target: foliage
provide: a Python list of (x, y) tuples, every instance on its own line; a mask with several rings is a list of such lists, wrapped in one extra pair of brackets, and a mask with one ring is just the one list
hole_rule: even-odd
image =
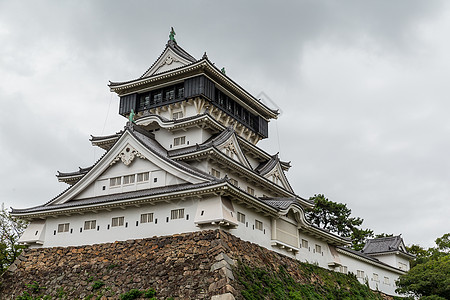
[(26, 284), (26, 286), (29, 291), (24, 291), (21, 296), (20, 294), (16, 299), (17, 300), (40, 300), (40, 299), (44, 300), (51, 299), (51, 297), (47, 295), (41, 295), (39, 294), (41, 291), (46, 289), (46, 287), (41, 287), (38, 282), (35, 281), (31, 284)]
[(100, 289), (103, 285), (104, 287), (105, 283), (101, 281), (94, 281), (92, 286), (92, 290), (94, 291)]
[(435, 300), (440, 299), (450, 299), (450, 268), (449, 237), (448, 233), (435, 240), (437, 247), (426, 249), (414, 244), (406, 249), (417, 256), (416, 262), (406, 274), (400, 276), (396, 283), (398, 287), (396, 291), (403, 294), (412, 294), (421, 299)]
[(299, 263), (300, 270), (306, 280), (311, 280), (307, 283), (303, 283), (295, 280), (288, 272), (285, 267), (281, 267), (277, 270), (273, 270), (251, 267), (240, 262), (234, 272), (239, 282), (243, 287), (241, 293), (244, 298), (249, 300), (276, 299), (308, 299), (312, 300), (331, 299), (383, 299), (379, 295), (374, 293), (366, 286), (359, 283), (354, 275), (344, 274), (331, 271), (312, 265), (303, 263)]
[(24, 221), (11, 216), (9, 212), (5, 208), (3, 203), (0, 210), (0, 274), (4, 272), (15, 260), (19, 256), (21, 252), (25, 247), (17, 244), (20, 237), (26, 228), (28, 223)]
[(131, 300), (136, 299), (142, 296), (142, 297), (147, 298), (151, 298), (151, 300), (156, 300), (156, 298), (154, 297), (156, 294), (155, 290), (151, 288), (149, 290), (143, 291), (137, 289), (133, 289), (121, 295), (120, 294), (120, 299), (123, 300)]
[(323, 194), (318, 194), (308, 199), (314, 202), (314, 207), (306, 211), (306, 217), (312, 224), (329, 231), (340, 235), (344, 237), (350, 237), (352, 241), (352, 248), (355, 250), (361, 250), (363, 247), (366, 239), (373, 236), (373, 231), (369, 229), (362, 229), (358, 227), (363, 223), (363, 219), (356, 217), (351, 217), (351, 209), (347, 208), (346, 204), (339, 203), (328, 200)]

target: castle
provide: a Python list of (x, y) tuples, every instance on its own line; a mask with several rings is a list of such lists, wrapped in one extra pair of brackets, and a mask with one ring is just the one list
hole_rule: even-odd
[(395, 280), (409, 269), (409, 260), (414, 257), (407, 252), (401, 236), (369, 240), (362, 252), (348, 249), (348, 240), (310, 224), (305, 218), (305, 209), (313, 207), (314, 203), (297, 195), (285, 175), (291, 166), (289, 162), (282, 161), (277, 154), (269, 154), (257, 146), (259, 141), (268, 137), (268, 122), (277, 117), (278, 112), (269, 108), (226, 75), (225, 69), (218, 69), (205, 54), (199, 61), (179, 46), (172, 29), (164, 51), (141, 77), (125, 82), (110, 82), (109, 89), (120, 97), (119, 113), (129, 120), (123, 130), (109, 136), (91, 136), (92, 145), (104, 149), (105, 153), (94, 165), (67, 173), (58, 172), (57, 179), (70, 185), (64, 192), (42, 205), (25, 209), (12, 209), (12, 215), (32, 221), (19, 241), (32, 248), (87, 245), (220, 228), (242, 239), (299, 260), (317, 264), (322, 267), (344, 273), (353, 272), (362, 283), (366, 282), (372, 288), (395, 296)]

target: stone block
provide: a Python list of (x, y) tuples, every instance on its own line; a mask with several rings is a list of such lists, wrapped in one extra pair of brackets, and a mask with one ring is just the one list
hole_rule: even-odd
[(224, 293), (226, 294), (216, 295), (212, 296), (211, 299), (212, 300), (235, 300), (235, 297), (230, 293)]

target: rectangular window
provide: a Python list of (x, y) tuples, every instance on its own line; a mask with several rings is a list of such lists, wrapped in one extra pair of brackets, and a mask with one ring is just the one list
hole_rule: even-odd
[(132, 175), (128, 175), (123, 177), (123, 183), (126, 184), (133, 184), (135, 181), (135, 176), (134, 174)]
[(377, 282), (379, 281), (379, 278), (377, 273), (373, 273), (373, 280)]
[(255, 192), (253, 188), (249, 187), (247, 187), (247, 191), (249, 194), (254, 196), (255, 193), (253, 192)]
[(116, 217), (112, 218), (112, 221), (111, 226), (114, 227), (123, 226), (124, 224), (124, 217)]
[(174, 112), (172, 113), (172, 117), (174, 120), (183, 118), (183, 112), (181, 111), (177, 111), (179, 112)]
[(357, 278), (364, 278), (364, 271), (362, 270), (357, 270)]
[(322, 253), (321, 249), (321, 245), (316, 244), (315, 247), (315, 252), (321, 254)]
[(260, 230), (262, 231), (263, 229), (263, 222), (259, 221), (260, 220), (255, 220), (255, 229)]
[(237, 218), (238, 222), (244, 223), (245, 225), (245, 214), (238, 212), (237, 214)]
[(96, 220), (91, 220), (89, 221), (85, 221), (84, 226), (84, 230), (89, 230), (96, 229)]
[(69, 232), (69, 227), (70, 223), (62, 223), (64, 224), (59, 224), (58, 227), (58, 233)]
[(213, 168), (211, 170), (211, 175), (217, 178), (220, 178), (220, 171), (217, 170)]
[(407, 270), (407, 265), (405, 263), (399, 262), (398, 265), (400, 270), (408, 271)]
[(121, 185), (121, 177), (117, 177), (113, 178), (110, 178), (110, 186), (112, 187)]
[(340, 272), (346, 274), (347, 274), (348, 270), (347, 266), (341, 266), (340, 268)]
[(238, 187), (238, 181), (236, 179), (232, 178), (230, 178), (230, 183), (235, 186)]
[(185, 136), (180, 137), (174, 138), (174, 146), (184, 145), (185, 143)]
[(184, 209), (174, 209), (176, 210), (171, 210), (171, 219), (179, 219), (184, 218)]
[(384, 279), (384, 284), (388, 285), (389, 283), (389, 278), (385, 276)]
[(145, 214), (141, 214), (140, 221), (142, 223), (149, 223), (153, 222), (153, 213), (147, 213)]
[(149, 179), (149, 172), (146, 172), (142, 173), (138, 173), (137, 176), (137, 182), (141, 182), (148, 181)]
[(303, 239), (302, 240), (302, 248), (308, 248), (309, 247), (308, 242), (307, 240)]

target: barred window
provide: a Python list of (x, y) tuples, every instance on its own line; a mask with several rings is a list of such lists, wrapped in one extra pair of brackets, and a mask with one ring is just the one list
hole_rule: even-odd
[(220, 178), (220, 171), (217, 170), (213, 168), (211, 170), (211, 175), (217, 178)]
[(176, 210), (171, 210), (171, 219), (179, 219), (184, 218), (184, 209), (174, 209)]
[(238, 187), (238, 181), (236, 179), (232, 178), (230, 178), (230, 183), (235, 186)]
[(141, 182), (148, 181), (149, 179), (149, 172), (146, 172), (142, 173), (138, 173), (137, 176), (137, 182)]
[(123, 181), (124, 184), (131, 184), (135, 182), (135, 175), (133, 174), (134, 175), (130, 175), (124, 176)]
[(260, 220), (255, 220), (255, 227), (257, 230), (261, 230), (262, 232), (263, 228), (263, 222), (259, 221)]
[(69, 232), (69, 227), (70, 223), (62, 223), (64, 224), (59, 224), (58, 227), (58, 233)]
[(384, 277), (384, 284), (387, 284), (388, 286), (389, 282), (389, 277)]
[(110, 186), (113, 187), (113, 186), (117, 186), (121, 185), (121, 177), (117, 177), (113, 178), (110, 178)]
[(183, 118), (183, 112), (181, 111), (177, 111), (179, 112), (173, 112), (172, 117), (174, 120), (177, 119)]
[(373, 273), (373, 280), (378, 282), (379, 281), (379, 277), (377, 273)]
[(144, 213), (146, 214), (141, 214), (140, 221), (142, 223), (149, 223), (153, 222), (153, 213)]
[(123, 226), (124, 224), (124, 217), (116, 217), (112, 218), (112, 221), (111, 226), (114, 227)]
[(254, 195), (255, 193), (254, 189), (250, 187), (247, 187), (247, 191), (250, 195)]
[(364, 271), (362, 270), (357, 270), (357, 278), (364, 278)]
[(85, 221), (84, 226), (84, 230), (91, 230), (96, 228), (96, 220), (88, 220), (90, 221)]
[(245, 223), (245, 214), (238, 212), (237, 214), (237, 218), (238, 222)]
[(303, 239), (302, 240), (302, 248), (308, 248), (309, 247), (308, 242), (307, 240)]
[(174, 146), (177, 146), (185, 144), (185, 138), (187, 137), (183, 136), (181, 137), (174, 138)]
[(315, 247), (315, 252), (318, 253), (322, 253), (321, 249), (321, 245), (316, 244)]

